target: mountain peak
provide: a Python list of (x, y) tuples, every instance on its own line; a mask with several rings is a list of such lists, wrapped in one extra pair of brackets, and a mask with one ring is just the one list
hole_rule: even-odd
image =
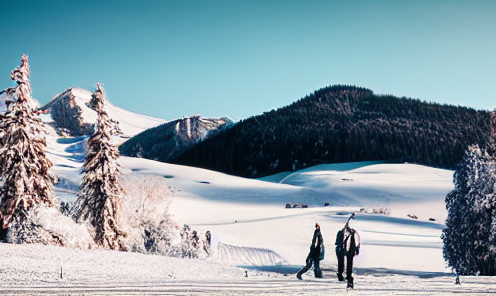
[[(92, 92), (78, 87), (70, 87), (52, 98), (46, 105), (40, 109), (45, 110), (50, 109), (52, 118), (56, 127), (60, 130), (75, 136), (85, 135), (91, 133), (97, 118), (97, 113), (88, 106), (91, 99)], [(105, 108), (109, 116), (119, 122), (119, 126), (122, 132), (121, 138), (126, 139), (135, 135), (149, 128), (165, 123), (166, 120), (151, 117), (132, 112), (113, 105), (108, 101)]]

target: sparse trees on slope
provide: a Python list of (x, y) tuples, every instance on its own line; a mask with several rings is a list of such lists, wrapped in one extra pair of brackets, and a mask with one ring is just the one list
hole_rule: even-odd
[(125, 249), (122, 239), (127, 235), (120, 228), (120, 218), (122, 206), (121, 196), (122, 188), (119, 182), (120, 173), (117, 162), (119, 155), (117, 147), (111, 143), (111, 135), (118, 132), (117, 122), (110, 119), (104, 109), (105, 103), (105, 99), (101, 85), (98, 83), (96, 92), (92, 95), (91, 106), (97, 113), (98, 117), (94, 133), (88, 140), (88, 153), (83, 167), (84, 178), (78, 196), (74, 210), (74, 218), (78, 221), (89, 221), (95, 229), (95, 242), (100, 245), (106, 248), (120, 250)]
[[(495, 156), (496, 146), (493, 138), (485, 149), (481, 149), (476, 145), (470, 146), (454, 174), (454, 181), (455, 189), (446, 196), (446, 205), (448, 212), (446, 223), (447, 228), (443, 232), (442, 238), (444, 242), (443, 253), (445, 259), (448, 263), (457, 273), (468, 275), (475, 274), (496, 276), (496, 200), (495, 190), (496, 180), (496, 160)], [(492, 120), (492, 130), (494, 135), (495, 128)]]
[(30, 73), (27, 55), (23, 55), (20, 67), (14, 69), (11, 73), (11, 79), (15, 81), (17, 86), (5, 90), (8, 96), (8, 106), (6, 112), (0, 115), (0, 141), (2, 145), (0, 149), (0, 176), (3, 182), (0, 192), (0, 228), (6, 229), (12, 220), (17, 217), (23, 219), (22, 211), (28, 210), (36, 204), (44, 204), (48, 206), (59, 207), (53, 192), (53, 184), (56, 177), (49, 172), (52, 164), (46, 156), (45, 126), (37, 115), (36, 105), (32, 98), (29, 77)]

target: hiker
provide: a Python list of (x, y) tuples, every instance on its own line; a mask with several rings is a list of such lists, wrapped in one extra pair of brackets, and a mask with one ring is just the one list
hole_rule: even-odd
[(339, 230), (336, 236), (336, 242), (335, 240), (336, 249), (336, 253), (338, 264), (337, 274), (338, 278), (339, 281), (343, 281), (345, 280), (343, 276), (344, 268), (345, 249), (344, 248), (344, 237), (346, 229), (346, 225), (343, 229)]
[(353, 260), (354, 256), (359, 255), (360, 243), (360, 238), (358, 234), (355, 229), (350, 228), (347, 223), (346, 227), (345, 238), (343, 244), (345, 250), (347, 266), (346, 265), (347, 274), (347, 278), (348, 283), (347, 288), (354, 288), (353, 276), (352, 278)]
[(345, 235), (347, 232), (348, 227), (349, 229), (349, 223), (351, 219), (354, 219), (356, 213), (352, 213), (352, 214), (348, 219), (343, 228), (343, 229), (339, 230), (336, 236), (336, 242), (335, 240), (336, 250), (336, 254), (338, 262), (338, 268), (337, 273), (338, 279), (339, 281), (343, 281), (345, 280), (342, 274), (343, 274), (344, 270), (344, 260), (346, 253), (344, 245)]
[(320, 267), (320, 262), (323, 258), (323, 251), (324, 249), (323, 244), (323, 240), (320, 229), (320, 225), (317, 223), (315, 225), (315, 229), (313, 237), (311, 246), (310, 247), (310, 251), (306, 259), (306, 265), (296, 274), (297, 278), (301, 280), (301, 275), (306, 272), (310, 269), (313, 262), (314, 268), (314, 273), (316, 278), (322, 278), (322, 273)]

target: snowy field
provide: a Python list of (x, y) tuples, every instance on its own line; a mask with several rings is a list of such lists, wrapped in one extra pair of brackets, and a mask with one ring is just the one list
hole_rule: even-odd
[[(443, 199), (453, 187), (452, 179), (453, 171), (437, 169), (413, 164), (389, 164), (374, 162), (322, 165), (291, 173), (284, 173), (256, 180), (241, 178), (207, 170), (161, 163), (144, 159), (120, 157), (123, 174), (150, 174), (163, 176), (174, 192), (169, 210), (179, 224), (187, 224), (203, 233), (208, 230), (212, 233), (212, 254), (205, 260), (181, 259), (152, 255), (101, 250), (81, 250), (50, 246), (0, 244), (0, 295), (20, 294), (29, 295), (53, 294), (112, 295), (130, 294), (183, 295), (254, 295), (259, 294), (298, 295), (340, 294), (373, 295), (496, 294), (496, 279), (485, 277), (461, 277), (462, 285), (455, 285), (455, 278), (443, 260), (441, 235), (447, 213)], [(62, 180), (55, 190), (60, 201), (74, 201), (76, 189), (81, 179), (79, 172), (82, 162), (83, 137), (59, 139), (51, 132), (48, 143), (54, 171)], [(354, 263), (355, 290), (346, 290), (346, 284), (336, 280), (335, 235), (352, 212), (358, 212), (350, 225), (358, 231), (362, 239), (362, 248)], [(302, 281), (296, 279), (295, 272), (305, 263), (316, 222), (320, 223), (326, 249), (326, 257), (321, 263), (324, 279), (314, 279), (312, 270), (305, 274)], [(287, 203), (307, 204), (309, 208), (285, 208)], [(390, 214), (373, 214), (384, 209)]]
[(290, 274), (242, 269), (204, 260), (191, 260), (113, 251), (95, 250), (86, 251), (50, 246), (20, 245), (0, 244), (1, 274), (0, 295), (151, 295), (333, 295), (447, 295), (451, 294), (472, 295), (486, 295), (495, 293), (495, 279), (485, 277), (461, 277), (462, 285), (455, 285), (453, 276), (438, 275), (424, 276), (387, 272), (383, 273), (357, 268), (355, 289), (347, 291), (344, 283), (338, 282), (333, 275), (331, 270), (324, 269), (324, 279), (317, 279), (307, 276), (301, 282)]

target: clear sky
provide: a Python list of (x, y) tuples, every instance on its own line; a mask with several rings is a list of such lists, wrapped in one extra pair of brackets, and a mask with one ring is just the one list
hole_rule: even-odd
[(376, 0), (303, 0), (299, 1), (285, 0), (98, 0), (0, 0), (0, 88), (11, 86), (10, 71), (19, 65), (22, 53), (27, 53), (30, 58), (33, 97), (43, 103), (72, 85), (94, 91), (98, 80), (103, 83), (109, 99), (113, 104), (135, 112), (165, 119), (173, 119), (196, 113), (209, 117), (228, 116), (236, 120), (245, 118), (285, 106), (320, 88), (334, 84), (345, 84), (366, 87), (378, 94), (390, 94), (482, 109), (492, 109), (496, 104), (496, 0), (477, 1), (437, 0)]

